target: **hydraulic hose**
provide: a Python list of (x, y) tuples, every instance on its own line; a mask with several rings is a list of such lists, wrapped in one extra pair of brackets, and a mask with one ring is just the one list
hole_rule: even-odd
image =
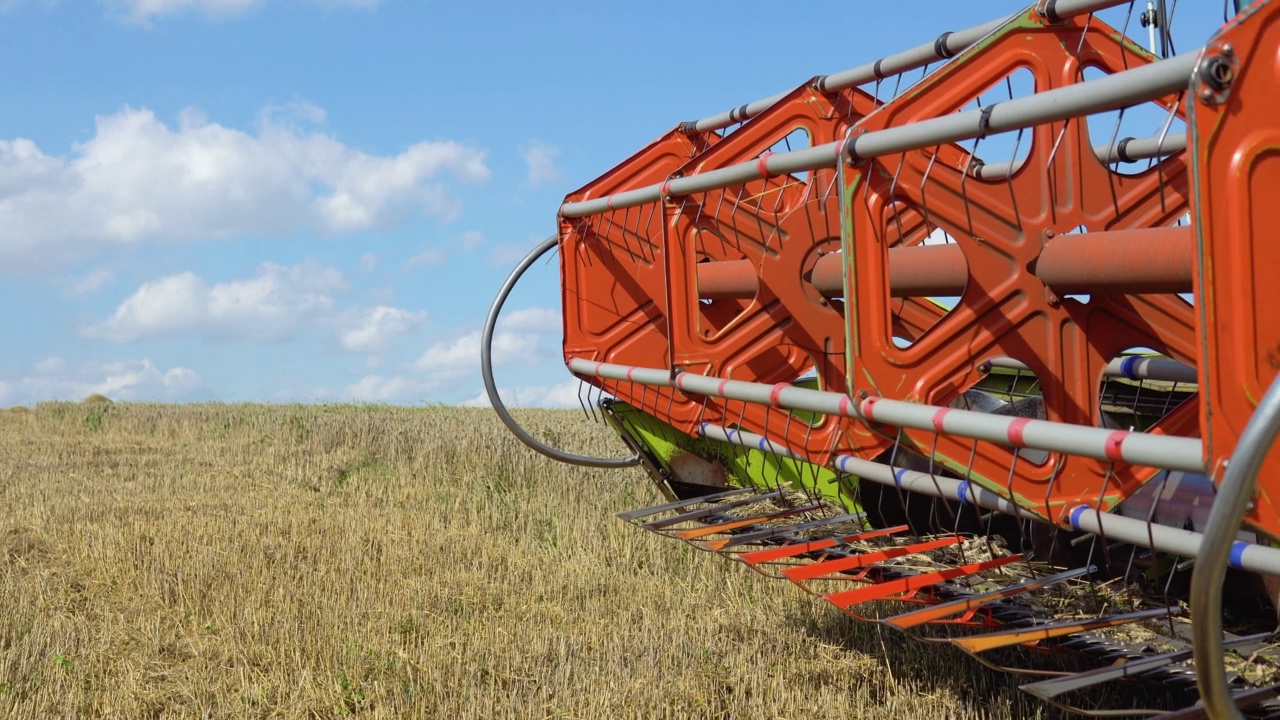
[(636, 465), (641, 461), (638, 455), (615, 459), (584, 456), (565, 452), (547, 445), (530, 434), (514, 419), (500, 398), (493, 373), (492, 344), (499, 315), (509, 295), (528, 268), (546, 253), (558, 245), (558, 237), (552, 236), (535, 247), (517, 266), (502, 286), (489, 311), (483, 331), (481, 349), (481, 369), (487, 395), (495, 411), (503, 423), (521, 442), (542, 455), (561, 462), (579, 466), (601, 468), (621, 468)]

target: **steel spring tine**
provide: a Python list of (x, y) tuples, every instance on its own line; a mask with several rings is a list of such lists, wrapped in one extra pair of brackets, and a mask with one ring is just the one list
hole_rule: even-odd
[[(937, 445), (939, 437), (939, 433), (935, 431), (932, 435), (932, 442), (928, 459), (929, 475), (933, 483), (936, 492), (939, 498), (943, 498), (943, 493), (938, 478), (938, 468), (936, 458), (938, 454)], [(948, 502), (943, 501), (931, 503), (931, 516), (939, 505), (946, 510), (948, 516), (957, 527), (959, 520), (959, 513), (953, 511)]]
[[(1135, 4), (1135, 0), (1131, 0), (1127, 6), (1125, 19), (1120, 29), (1120, 35), (1128, 36), (1128, 29), (1131, 22), (1133, 12)], [(1127, 53), (1121, 53), (1122, 69), (1127, 70), (1129, 69), (1128, 57)]]
[[(1007, 486), (1008, 496), (1011, 500), (1016, 496), (1013, 489), (1013, 482), (1016, 472), (1016, 466), (1021, 455), (1021, 448), (1016, 446), (1013, 450), (1013, 456), (1007, 480)], [(1019, 536), (1019, 553), (1028, 554), (1026, 536), (1024, 529), (1025, 521), (1019, 518), (1016, 524)], [(1033, 564), (1029, 563), (1027, 565), (1028, 571), (1032, 578), (1037, 577)]]
[[(1162, 150), (1173, 121), (1176, 117), (1177, 109), (1182, 103), (1186, 93), (1179, 93), (1177, 98), (1168, 111), (1156, 146)], [(1158, 161), (1153, 157), (1150, 162), (1154, 162), (1157, 168), (1158, 186), (1163, 210), (1165, 199), (1165, 158), (1157, 154)]]
[(1074, 55), (1078, 59), (1082, 53), (1085, 40), (1088, 34), (1094, 18), (1094, 13), (1089, 13), (1085, 18), (1084, 25), (1081, 31), (1079, 40)]

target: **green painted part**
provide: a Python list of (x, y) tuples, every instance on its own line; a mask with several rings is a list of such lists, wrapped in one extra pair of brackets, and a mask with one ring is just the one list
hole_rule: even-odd
[(822, 466), (716, 440), (694, 437), (675, 428), (669, 424), (625, 403), (615, 402), (605, 416), (613, 427), (621, 432), (620, 423), (625, 424), (625, 431), (642, 444), (668, 472), (672, 471), (671, 462), (682, 453), (688, 453), (715, 464), (725, 471), (725, 478), (730, 485), (741, 487), (754, 487), (764, 490), (774, 490), (780, 485), (816, 496), (851, 513), (862, 511), (855, 498), (856, 477), (840, 475)]

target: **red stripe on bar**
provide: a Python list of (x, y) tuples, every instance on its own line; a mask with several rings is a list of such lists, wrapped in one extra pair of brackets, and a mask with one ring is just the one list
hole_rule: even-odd
[(875, 420), (873, 410), (874, 404), (880, 399), (877, 397), (869, 397), (862, 401), (860, 408), (860, 413), (866, 420), (873, 421)]
[(1123, 461), (1122, 445), (1124, 441), (1130, 433), (1127, 431), (1116, 431), (1109, 435), (1105, 441), (1104, 446), (1104, 451), (1106, 456), (1113, 461)]
[(782, 382), (774, 385), (771, 390), (769, 396), (770, 400), (770, 404), (776, 407), (780, 406), (780, 395), (783, 390), (792, 386), (788, 383)]
[(757, 164), (757, 169), (762, 178), (770, 178), (772, 176), (767, 166), (767, 159), (774, 153), (771, 151), (765, 151), (759, 158)]
[(840, 414), (844, 416), (852, 416), (850, 408), (851, 399), (847, 396), (842, 396), (839, 401), (838, 408)]
[(674, 379), (674, 384), (677, 389), (684, 391), (682, 380), (684, 373), (677, 373)]
[(1011, 555), (947, 569), (936, 572), (918, 575), (825, 595), (826, 599), (838, 608), (843, 609), (869, 601), (885, 599), (893, 595), (903, 595), (948, 580), (971, 575), (1022, 560), (1022, 555)]
[(1025, 447), (1024, 432), (1026, 426), (1031, 422), (1031, 418), (1015, 418), (1008, 424), (1007, 433), (1009, 443), (1017, 447)]
[(719, 396), (723, 397), (725, 393), (725, 389), (729, 381), (728, 379), (724, 379), (719, 382), (717, 389), (717, 392)]
[(633, 379), (634, 372), (636, 368), (633, 366), (627, 369), (626, 373), (626, 377), (629, 382), (634, 382), (634, 377)]
[(934, 414), (932, 418), (932, 425), (936, 432), (940, 433), (944, 432), (943, 424), (945, 416), (950, 412), (950, 408), (939, 408)]

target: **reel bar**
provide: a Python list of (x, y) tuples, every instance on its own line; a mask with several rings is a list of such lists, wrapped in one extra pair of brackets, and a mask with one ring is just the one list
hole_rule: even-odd
[(663, 182), (607, 196), (562, 204), (559, 213), (562, 218), (583, 217), (707, 191), (721, 189), (768, 177), (835, 167), (843, 159), (855, 161), (1012, 131), (1126, 107), (1186, 89), (1202, 48), (1165, 60), (1091, 80), (989, 105), (984, 108), (961, 112), (871, 132), (801, 150), (774, 153), (746, 162), (692, 175), (671, 178)]
[(662, 387), (672, 387), (688, 393), (860, 419), (866, 422), (931, 431), (1001, 444), (1077, 455), (1095, 459), (1205, 474), (1200, 439), (1107, 429), (1050, 421), (1013, 417), (887, 399), (873, 396), (858, 400), (837, 392), (806, 389), (785, 383), (774, 385), (713, 377), (686, 372), (603, 363), (575, 357), (566, 362), (569, 370), (577, 374)]
[[(944, 32), (934, 40), (853, 68), (817, 78), (812, 85), (818, 90), (831, 93), (868, 83), (925, 66), (940, 60), (946, 60), (964, 51), (971, 45), (1022, 14), (1016, 13), (958, 31)], [(790, 90), (769, 97), (747, 103), (736, 108), (697, 120), (681, 123), (681, 129), (688, 133), (717, 130), (756, 116), (786, 96)], [(1037, 10), (1045, 17), (1053, 22), (1123, 4), (1127, 0), (1050, 0), (1046, 3), (1037, 3)]]
[[(937, 476), (844, 455), (833, 458), (832, 466), (842, 472), (886, 485), (934, 497), (970, 504), (1022, 518), (1039, 519), (1036, 514), (995, 493), (962, 479)], [(1081, 504), (1063, 515), (1071, 529), (1186, 558), (1197, 558), (1204, 534), (1098, 510)], [(1230, 565), (1235, 568), (1262, 574), (1280, 575), (1280, 549), (1239, 540), (1230, 549)], [(703, 424), (702, 437), (747, 447), (779, 449), (785, 457), (799, 457), (758, 434)]]
[[(1104, 376), (1122, 378), (1135, 381), (1150, 380), (1190, 385), (1196, 385), (1198, 381), (1197, 371), (1195, 367), (1164, 357), (1146, 357), (1134, 355), (1114, 360), (1105, 367)], [(1030, 368), (1020, 361), (1005, 357), (985, 361), (984, 368), (999, 368), (1029, 372)]]
[[(1060, 235), (1045, 246), (1036, 265), (1035, 275), (1058, 295), (1097, 294), (1192, 293), (1196, 249), (1190, 225)], [(894, 246), (888, 249), (890, 297), (959, 296), (964, 292), (969, 278), (963, 249), (957, 244)], [(701, 299), (755, 299), (760, 289), (758, 267), (750, 260), (700, 262), (696, 265), (698, 294)], [(836, 298), (844, 296), (844, 254), (832, 252), (817, 258), (808, 280), (825, 298)]]
[[(1147, 159), (1162, 158), (1187, 148), (1187, 136), (1184, 131), (1165, 135), (1141, 138), (1127, 137), (1113, 143), (1094, 146), (1093, 151), (1100, 161), (1108, 165), (1119, 163), (1132, 163)], [(1024, 160), (987, 164), (977, 160), (971, 170), (971, 176), (986, 181), (1003, 180), (1019, 171), (1025, 162)]]

